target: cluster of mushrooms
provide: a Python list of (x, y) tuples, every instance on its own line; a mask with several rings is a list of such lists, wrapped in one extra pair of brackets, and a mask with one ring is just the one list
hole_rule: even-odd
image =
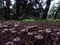
[[(60, 28), (52, 25), (48, 26), (50, 25), (47, 26), (42, 24), (28, 24), (24, 23), (24, 24), (21, 22), (22, 23), (18, 22), (4, 22), (0, 23), (0, 45), (60, 45)], [(42, 27), (42, 25), (43, 25), (43, 26)]]

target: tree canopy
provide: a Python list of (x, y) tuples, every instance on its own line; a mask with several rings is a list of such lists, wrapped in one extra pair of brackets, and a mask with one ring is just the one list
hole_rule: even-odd
[(45, 19), (49, 16), (52, 16), (55, 20), (56, 16), (58, 18), (60, 17), (58, 16), (60, 11), (59, 12), (60, 8), (57, 7), (60, 7), (60, 1), (59, 0), (55, 1), (57, 0), (12, 0), (14, 1), (10, 0), (0, 0), (0, 15), (1, 19), (8, 20), (12, 20), (10, 19), (14, 20), (12, 19), (16, 20), (27, 19), (35, 18), (33, 19)]

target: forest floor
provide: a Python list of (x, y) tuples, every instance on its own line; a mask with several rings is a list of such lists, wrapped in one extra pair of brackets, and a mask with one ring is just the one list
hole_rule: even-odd
[[(25, 44), (25, 45), (29, 45), (27, 43), (31, 43), (32, 42), (34, 45), (36, 44), (34, 42), (37, 42), (36, 45), (38, 45), (38, 43), (37, 40), (41, 40), (42, 39), (43, 42), (39, 43), (40, 45), (47, 45), (47, 44), (54, 45), (57, 44), (56, 42), (58, 42), (59, 45), (60, 45), (60, 41), (59, 40), (60, 39), (60, 22), (59, 21), (49, 21), (49, 20), (48, 21), (46, 20), (45, 22), (44, 20), (36, 21), (34, 20), (33, 22), (32, 20), (29, 21), (30, 20), (16, 21), (16, 20), (15, 21), (0, 21), (0, 42), (1, 42), (1, 45), (5, 45), (6, 43), (8, 43), (8, 42), (15, 42), (16, 43), (16, 45), (20, 45), (21, 44), (21, 45), (24, 45)], [(19, 38), (17, 39), (17, 38)], [(54, 41), (52, 42), (52, 41)], [(57, 39), (58, 38), (58, 39)], [(16, 40), (15, 39), (16, 39)], [(16, 41), (17, 40), (17, 41)], [(40, 42), (40, 41), (39, 41)], [(17, 43), (18, 42), (18, 43)]]

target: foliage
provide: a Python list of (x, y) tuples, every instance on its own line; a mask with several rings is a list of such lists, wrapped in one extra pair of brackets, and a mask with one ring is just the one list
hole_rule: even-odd
[[(60, 2), (57, 3), (53, 3), (53, 6), (51, 2), (53, 2), (52, 0), (46, 0), (45, 2), (44, 0), (34, 0), (33, 2), (32, 0), (14, 0), (15, 3), (14, 4), (11, 3), (11, 0), (0, 0), (1, 3), (0, 3), (0, 16), (1, 18), (0, 19), (3, 19), (6, 20), (7, 19), (7, 20), (16, 20), (16, 19), (23, 20), (23, 19), (35, 19), (35, 20), (39, 20), (39, 19), (54, 18), (55, 14), (56, 13), (56, 18), (60, 18), (59, 14), (60, 15), (60, 11), (58, 11), (58, 8), (60, 4)], [(45, 5), (47, 6), (44, 8)], [(58, 5), (57, 7), (56, 5)], [(58, 11), (58, 13), (56, 13)], [(50, 13), (48, 14), (48, 13)], [(9, 2), (9, 3), (8, 3)], [(51, 5), (52, 5), (52, 6)], [(51, 6), (51, 7), (50, 7)]]

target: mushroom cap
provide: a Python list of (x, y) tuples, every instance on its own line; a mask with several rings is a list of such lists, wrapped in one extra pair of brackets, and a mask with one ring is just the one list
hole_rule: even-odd
[(50, 28), (46, 28), (45, 32), (46, 31), (48, 33), (52, 32), (51, 31)]
[(36, 35), (35, 38), (38, 39), (43, 39), (43, 36), (41, 35)]
[(17, 37), (12, 40), (15, 42), (17, 42), (21, 40), (19, 37)]
[(29, 35), (33, 35), (35, 33), (31, 32), (26, 33)]
[(6, 42), (6, 44), (4, 45), (14, 45), (14, 42)]
[(60, 32), (57, 32), (58, 35), (60, 35)]

